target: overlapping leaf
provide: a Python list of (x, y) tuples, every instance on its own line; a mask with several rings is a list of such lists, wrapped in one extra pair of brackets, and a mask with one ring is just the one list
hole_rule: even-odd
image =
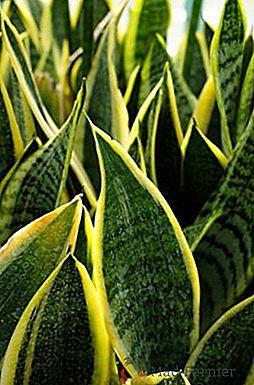
[(186, 372), (191, 382), (212, 385), (222, 384), (229, 385), (249, 385), (253, 383), (253, 359), (254, 359), (252, 346), (254, 342), (253, 324), (254, 316), (254, 297), (252, 296), (234, 307), (227, 312), (210, 328), (194, 350), (186, 366)]
[(196, 64), (195, 59), (197, 59), (197, 52), (196, 31), (197, 31), (200, 19), (200, 15), (202, 7), (203, 0), (194, 0), (192, 3), (192, 10), (189, 24), (188, 29), (185, 51), (184, 56), (183, 70), (183, 74), (186, 80), (189, 81), (193, 74), (192, 70), (195, 69)]
[(96, 291), (84, 266), (69, 256), (65, 261), (61, 263), (35, 295), (22, 315), (13, 335), (7, 351), (3, 366), (1, 383), (9, 385), (24, 382), (28, 384), (42, 384), (56, 383), (67, 384), (74, 383), (78, 385), (85, 384), (98, 385), (107, 384), (109, 379), (109, 342)]
[(5, 242), (11, 234), (33, 220), (46, 213), (58, 206), (64, 189), (68, 171), (77, 123), (83, 104), (84, 90), (81, 89), (78, 96), (71, 115), (68, 120), (53, 140), (50, 141), (23, 162), (15, 167), (11, 172), (11, 176), (8, 181), (3, 187), (0, 196), (0, 205), (1, 221), (0, 226), (1, 232), (0, 239), (1, 245)]
[(249, 122), (254, 105), (254, 54), (253, 54), (249, 64), (243, 84), (239, 105), (238, 109), (237, 120), (237, 139), (239, 139), (244, 132)]
[[(3, 39), (8, 52), (10, 56), (13, 68), (18, 79), (22, 90), (31, 109), (35, 117), (39, 124), (39, 135), (45, 135), (49, 138), (53, 138), (58, 132), (58, 128), (50, 116), (42, 102), (32, 71), (27, 53), (19, 34), (6, 15), (2, 13), (2, 20)], [(78, 181), (84, 190), (92, 207), (96, 206), (96, 197), (93, 188), (87, 175), (80, 163), (75, 154), (72, 154), (71, 165)]]
[(216, 89), (217, 100), (221, 115), (222, 135), (224, 149), (227, 154), (232, 154), (232, 149), (236, 143), (236, 127), (235, 123), (237, 106), (241, 83), (241, 74), (243, 58), (245, 26), (245, 17), (241, 0), (227, 0), (225, 6), (223, 14), (221, 18), (220, 25), (215, 34), (213, 41), (211, 54), (212, 56), (212, 66)]
[[(185, 361), (189, 351), (197, 341), (199, 333), (199, 285), (197, 271), (191, 252), (180, 227), (171, 210), (154, 185), (145, 177), (122, 147), (93, 125), (96, 135), (102, 175), (102, 188), (95, 224), (96, 238), (93, 254), (95, 266), (94, 274), (96, 285), (104, 304), (111, 341), (122, 362), (134, 376), (138, 367), (144, 370), (166, 370), (177, 362), (181, 367)], [(110, 305), (110, 312), (106, 304)], [(134, 365), (130, 357), (134, 359)]]
[(161, 36), (156, 35), (142, 69), (141, 78), (140, 103), (143, 102), (160, 79), (163, 73), (166, 61), (168, 62), (171, 73), (176, 102), (183, 132), (186, 132), (187, 127), (194, 110), (196, 103), (196, 99), (190, 90), (173, 59), (168, 55), (165, 42)]
[(165, 39), (170, 21), (171, 12), (170, 5), (170, 0), (138, 0), (135, 1), (131, 10), (127, 34), (126, 33), (124, 44), (124, 64), (126, 76), (127, 79), (136, 65), (142, 63), (147, 53), (147, 49), (149, 46), (156, 33), (161, 34)]
[(2, 76), (0, 76), (0, 134), (1, 138), (0, 147), (0, 181), (3, 178), (13, 165), (21, 156), (24, 148), (21, 132), (17, 122), (9, 96), (3, 80)]
[(200, 210), (210, 196), (216, 189), (220, 180), (224, 174), (224, 171), (228, 163), (227, 159), (221, 151), (207, 139), (197, 127), (193, 124), (190, 128), (185, 138), (188, 142), (188, 144), (184, 143), (184, 147), (186, 146), (183, 165), (182, 185), (183, 193), (182, 197), (185, 225), (193, 223)]
[(57, 44), (59, 51), (61, 52), (63, 47), (64, 41), (68, 42), (70, 38), (71, 34), (70, 13), (69, 6), (69, 2), (66, 0), (51, 0), (50, 5), (51, 9), (52, 27), (54, 40)]
[[(115, 24), (119, 17), (118, 13), (109, 24), (102, 37), (94, 59), (92, 68), (88, 76), (87, 83), (87, 96), (85, 106), (86, 111), (96, 124), (103, 128), (108, 133), (109, 133), (121, 143), (126, 146), (129, 132), (128, 123), (128, 115), (126, 107), (124, 103), (123, 97), (118, 87), (114, 61), (114, 52), (116, 45), (115, 38), (116, 28)], [(83, 160), (87, 170), (96, 187), (98, 188), (98, 169), (93, 139), (89, 126), (80, 130), (80, 134), (77, 136), (76, 143), (77, 152)]]
[(20, 86), (17, 78), (14, 72), (11, 70), (10, 87), (11, 100), (17, 122), (20, 128), (23, 143), (26, 145), (30, 142), (35, 134), (35, 128), (33, 119), (32, 115), (25, 98)]
[(226, 309), (241, 295), (253, 277), (253, 235), (254, 213), (253, 205), (254, 195), (254, 190), (252, 172), (253, 168), (254, 128), (254, 114), (253, 114), (245, 134), (239, 142), (235, 150), (234, 155), (228, 167), (226, 175), (214, 198), (205, 205), (196, 223), (203, 223), (206, 227), (206, 231), (196, 247), (194, 253), (199, 269), (202, 289), (202, 310), (203, 330)]
[(12, 333), (19, 319), (29, 302), (40, 286), (57, 265), (66, 255), (68, 249), (75, 247), (75, 243), (81, 214), (81, 201), (76, 199), (74, 201), (33, 222), (23, 229), (18, 232), (0, 251), (0, 299), (1, 306), (0, 317), (1, 328), (0, 329), (0, 356), (2, 358)]

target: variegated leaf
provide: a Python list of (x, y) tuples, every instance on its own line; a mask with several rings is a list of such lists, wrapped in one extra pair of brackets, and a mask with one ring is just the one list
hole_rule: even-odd
[(10, 338), (19, 319), (29, 302), (40, 286), (57, 265), (65, 257), (69, 247), (74, 248), (81, 215), (81, 201), (76, 199), (74, 201), (33, 222), (18, 232), (9, 241), (0, 251), (0, 301), (1, 305), (0, 316), (0, 357), (2, 358)]
[(108, 384), (109, 378), (109, 342), (98, 297), (93, 284), (84, 266), (72, 257), (67, 257), (50, 276), (33, 297), (23, 314), (15, 330), (7, 350), (2, 369), (1, 384), (13, 385), (25, 381), (27, 385), (60, 383), (63, 385), (73, 383), (77, 385), (101, 385)]
[(160, 370), (167, 370), (177, 362), (182, 367), (190, 350), (196, 343), (199, 337), (199, 280), (193, 257), (180, 227), (173, 213), (162, 196), (153, 184), (146, 178), (123, 148), (115, 141), (91, 123), (96, 137), (102, 177), (102, 188), (95, 220), (95, 243), (93, 251), (95, 282), (103, 303), (111, 343), (123, 364), (134, 377), (137, 373), (137, 368)]

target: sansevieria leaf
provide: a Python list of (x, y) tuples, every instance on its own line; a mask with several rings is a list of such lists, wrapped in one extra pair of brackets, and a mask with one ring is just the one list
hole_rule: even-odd
[(252, 174), (253, 170), (254, 128), (254, 114), (253, 114), (245, 134), (239, 142), (235, 150), (234, 155), (228, 167), (226, 175), (216, 194), (203, 208), (197, 222), (206, 226), (206, 232), (195, 248), (194, 253), (200, 273), (201, 285), (203, 294), (201, 299), (202, 309), (202, 326), (203, 330), (226, 309), (233, 304), (246, 288), (253, 277), (253, 236), (254, 214), (254, 190)]
[(162, 371), (172, 367), (176, 362), (182, 368), (189, 352), (199, 339), (199, 281), (194, 259), (180, 227), (173, 213), (162, 196), (152, 182), (147, 179), (124, 149), (115, 141), (91, 123), (96, 137), (102, 177), (102, 188), (95, 220), (95, 242), (93, 252), (95, 282), (103, 304), (111, 342), (122, 362), (134, 377), (137, 373), (137, 367), (145, 370)]
[(203, 0), (193, 0), (192, 4), (192, 8), (191, 15), (189, 23), (184, 56), (183, 71), (183, 75), (188, 82), (193, 75), (193, 69), (197, 64), (197, 53), (199, 50), (197, 45), (196, 36), (196, 31), (197, 31), (200, 19), (200, 15), (202, 8)]
[(84, 91), (82, 88), (79, 93), (71, 115), (54, 139), (50, 141), (28, 158), (22, 163), (17, 165), (11, 172), (12, 174), (9, 180), (0, 191), (0, 213), (1, 219), (0, 226), (1, 232), (0, 239), (0, 243), (3, 244), (11, 234), (33, 220), (52, 210), (59, 205), (61, 199), (67, 176), (77, 123), (83, 104)]
[(26, 145), (30, 142), (35, 134), (35, 127), (32, 115), (26, 100), (14, 71), (11, 71), (10, 80), (10, 95), (12, 103), (13, 108), (18, 125), (20, 129), (23, 143)]
[(124, 42), (124, 64), (126, 77), (127, 79), (136, 65), (142, 63), (147, 53), (147, 50), (155, 34), (158, 33), (165, 37), (169, 26), (171, 13), (170, 0), (135, 0), (132, 6), (130, 14), (130, 19), (126, 36)]
[(54, 384), (98, 385), (108, 384), (109, 378), (109, 343), (98, 296), (90, 278), (84, 266), (69, 255), (55, 270), (37, 292), (22, 315), (13, 335), (6, 354), (2, 371), (1, 384), (6, 385), (26, 383), (35, 385)]
[(253, 367), (254, 355), (253, 351), (254, 337), (253, 329), (254, 313), (254, 297), (252, 296), (232, 308), (228, 311), (210, 328), (194, 350), (190, 357), (186, 366), (186, 373), (192, 384), (199, 383), (207, 385), (216, 385), (222, 384), (229, 385), (251, 385), (254, 379), (253, 372)]
[(183, 194), (182, 198), (184, 214), (185, 224), (193, 223), (199, 212), (212, 193), (215, 191), (227, 165), (228, 161), (224, 154), (211, 142), (204, 136), (194, 123), (190, 127), (187, 133), (183, 144), (184, 152), (184, 158), (182, 172), (182, 182)]
[[(174, 92), (180, 120), (183, 132), (185, 133), (196, 104), (196, 98), (192, 93), (180, 72), (178, 67), (173, 58), (170, 57), (167, 51), (165, 40), (161, 36), (157, 34), (152, 43), (144, 64), (141, 74), (140, 102), (144, 101), (161, 77), (166, 63), (169, 62), (169, 69), (171, 73), (172, 81), (172, 89)], [(170, 96), (172, 99), (172, 92)]]
[(243, 84), (237, 115), (237, 139), (239, 139), (244, 132), (249, 122), (254, 105), (254, 52), (249, 64)]
[[(35, 117), (39, 124), (39, 135), (43, 134), (52, 139), (58, 132), (58, 128), (44, 106), (38, 91), (32, 71), (27, 52), (19, 34), (6, 15), (2, 11), (1, 16), (3, 38), (6, 48), (10, 56), (12, 65), (20, 84), (21, 88), (30, 107)], [(96, 197), (90, 181), (85, 171), (74, 153), (73, 152), (71, 160), (71, 165), (79, 182), (83, 188), (93, 208), (96, 204)]]
[[(164, 82), (151, 110), (149, 116), (147, 124), (148, 128), (148, 137), (147, 144), (145, 148), (145, 157), (147, 165), (148, 174), (150, 178), (156, 184), (163, 195), (170, 205), (175, 214), (180, 218), (180, 213), (178, 210), (180, 202), (180, 186), (182, 155), (180, 146), (183, 136), (179, 117), (176, 106), (174, 90), (172, 88), (172, 77), (167, 67), (164, 78)], [(170, 80), (170, 90), (168, 88)]]
[[(85, 110), (97, 125), (101, 127), (108, 133), (109, 133), (123, 145), (126, 146), (128, 139), (129, 132), (128, 123), (128, 114), (123, 97), (118, 87), (118, 83), (116, 73), (114, 61), (114, 52), (116, 44), (116, 24), (119, 14), (117, 14), (110, 22), (101, 38), (93, 63), (92, 67), (87, 79), (87, 95), (85, 105)], [(76, 146), (77, 152), (83, 160), (88, 173), (97, 188), (98, 188), (98, 170), (93, 138), (89, 126), (87, 125), (79, 131), (76, 140)]]
[(51, 0), (50, 3), (52, 23), (52, 29), (53, 37), (56, 42), (57, 45), (60, 52), (62, 51), (64, 41), (69, 41), (71, 35), (70, 14), (69, 8), (69, 4), (68, 0)]
[(0, 251), (0, 301), (1, 305), (0, 316), (0, 357), (2, 357), (7, 347), (8, 342), (20, 317), (31, 299), (41, 285), (57, 265), (65, 257), (69, 247), (74, 249), (81, 215), (81, 202), (78, 198), (72, 202), (33, 222), (18, 232)]
[(22, 155), (24, 148), (21, 132), (16, 119), (7, 89), (6, 88), (4, 81), (0, 74), (0, 133), (1, 137), (0, 146), (0, 180), (3, 178), (13, 165)]
[(27, 53), (24, 46), (21, 38), (16, 29), (7, 16), (2, 12), (1, 15), (1, 23), (3, 36), (3, 40), (8, 53), (9, 53), (12, 65), (27, 100), (42, 129), (46, 132), (54, 128), (50, 127), (53, 122), (51, 119), (49, 123), (48, 121), (50, 119), (44, 107), (39, 94), (34, 78)]
[(227, 154), (231, 154), (232, 150), (236, 143), (236, 127), (235, 123), (240, 87), (244, 45), (245, 26), (246, 22), (242, 2), (242, 0), (226, 0), (225, 6), (219, 27), (214, 36), (211, 51), (212, 69), (216, 88), (217, 100), (221, 115), (222, 135), (224, 149)]

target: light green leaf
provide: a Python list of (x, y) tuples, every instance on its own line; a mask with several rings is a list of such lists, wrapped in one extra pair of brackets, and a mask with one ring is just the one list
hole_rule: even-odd
[[(207, 385), (227, 384), (234, 385), (247, 385), (246, 380), (251, 370), (253, 364), (254, 358), (253, 346), (254, 342), (253, 323), (254, 319), (254, 297), (252, 296), (232, 308), (227, 312), (210, 328), (194, 350), (189, 359), (185, 369), (189, 379), (193, 384), (200, 383)], [(249, 376), (249, 385), (253, 383)], [(252, 380), (253, 382), (253, 372), (252, 374)]]
[(2, 371), (1, 383), (9, 385), (19, 383), (47, 385), (54, 383), (84, 385), (82, 384), (100, 385), (107, 384), (109, 380), (109, 342), (97, 293), (84, 266), (72, 257), (68, 257), (57, 268), (37, 292), (30, 302), (19, 321), (7, 350)]
[(43, 3), (39, 0), (33, 1), (35, 0), (27, 0), (29, 7), (35, 22), (36, 22), (37, 26), (40, 26), (43, 10)]
[(132, 71), (137, 64), (141, 64), (145, 58), (149, 46), (156, 33), (160, 34), (165, 38), (167, 34), (168, 26), (169, 26), (171, 13), (170, 0), (136, 0), (133, 5), (130, 15), (130, 19), (126, 36), (124, 42), (124, 63), (126, 79), (128, 79)]
[(177, 362), (182, 367), (188, 354), (199, 338), (199, 283), (197, 271), (192, 254), (180, 227), (172, 211), (153, 183), (147, 179), (124, 149), (116, 142), (90, 122), (96, 135), (102, 178), (102, 188), (95, 220), (95, 242), (93, 251), (94, 267), (94, 279), (104, 307), (111, 342), (122, 363), (126, 366), (131, 375), (137, 375), (137, 368), (167, 369)]
[(200, 274), (202, 293), (202, 330), (206, 329), (223, 311), (236, 302), (239, 297), (244, 291), (253, 277), (253, 256), (254, 190), (252, 174), (253, 170), (254, 128), (254, 112), (245, 134), (239, 142), (227, 170), (226, 176), (216, 194), (204, 207), (196, 223), (207, 227), (204, 235), (196, 246), (194, 253)]
[(217, 100), (221, 116), (222, 134), (222, 140), (225, 152), (228, 155), (232, 154), (232, 150), (236, 143), (236, 128), (235, 121), (241, 82), (241, 72), (242, 68), (244, 44), (245, 26), (246, 22), (242, 2), (242, 0), (226, 0), (224, 10), (221, 19), (219, 27), (215, 33), (213, 40), (211, 51), (212, 69), (215, 82)]
[(74, 248), (81, 215), (81, 201), (76, 199), (74, 201), (33, 222), (18, 232), (9, 241), (0, 251), (0, 301), (1, 305), (0, 318), (1, 327), (0, 330), (0, 357), (2, 358), (10, 338), (19, 319), (29, 302), (40, 286), (57, 265), (65, 257), (69, 247)]
[(0, 215), (1, 219), (0, 226), (0, 243), (3, 244), (11, 234), (33, 220), (52, 210), (59, 205), (67, 177), (76, 128), (83, 104), (83, 88), (79, 93), (71, 115), (60, 131), (53, 140), (51, 140), (22, 163), (16, 166), (9, 180), (4, 186), (0, 195)]

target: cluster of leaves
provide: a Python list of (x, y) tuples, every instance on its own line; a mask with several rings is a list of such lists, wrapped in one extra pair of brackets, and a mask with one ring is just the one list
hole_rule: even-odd
[(136, 0), (115, 5), (111, 0), (79, 0), (75, 12), (71, 14), (67, 0), (6, 0), (1, 2), (0, 86), (0, 246), (0, 349), (1, 385), (66, 385), (153, 384), (209, 384), (251, 385), (254, 381), (254, 328), (253, 262), (254, 190), (254, 51), (253, 36), (246, 33), (246, 18), (241, 0), (226, 0), (220, 23), (216, 31), (204, 23), (197, 33), (203, 1), (194, 0), (187, 33), (177, 57), (171, 58), (167, 51), (166, 37), (171, 18), (170, 0)]

